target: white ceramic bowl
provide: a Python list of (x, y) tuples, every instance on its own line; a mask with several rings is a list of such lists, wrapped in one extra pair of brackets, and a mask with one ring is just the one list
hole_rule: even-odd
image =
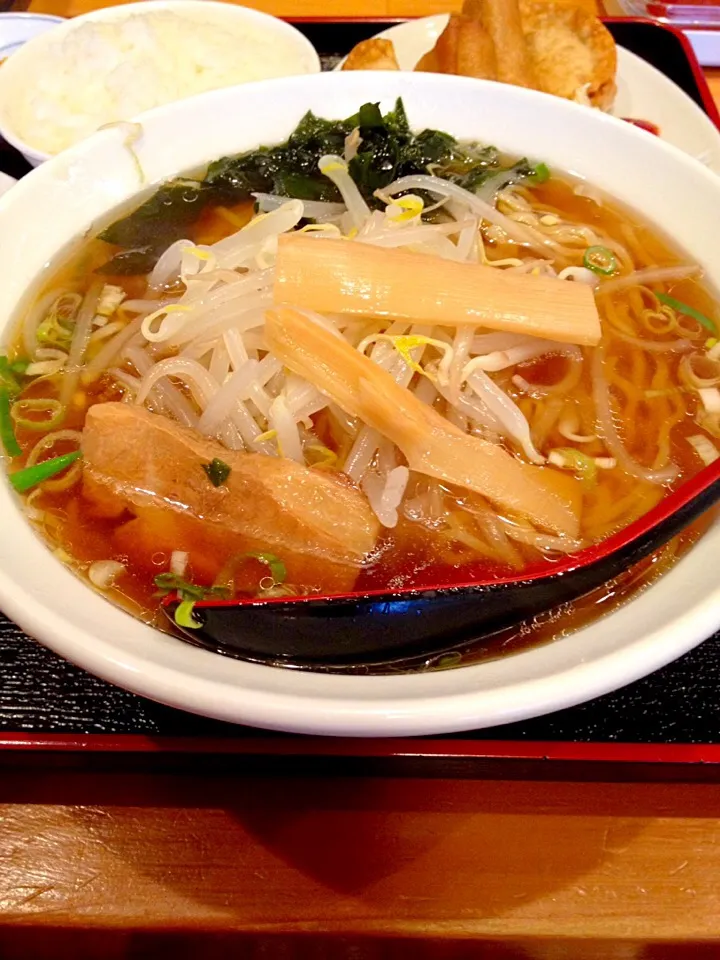
[[(378, 677), (331, 676), (253, 665), (215, 655), (154, 631), (95, 594), (53, 557), (27, 524), (8, 483), (0, 481), (0, 607), (23, 628), (63, 656), (110, 681), (164, 703), (222, 719), (283, 730), (340, 735), (404, 735), (436, 733), (491, 726), (563, 708), (617, 688), (656, 669), (692, 648), (720, 627), (720, 527), (714, 527), (667, 575), (620, 610), (567, 638), (494, 662), (428, 674)], [(720, 216), (720, 179), (676, 149), (620, 121), (546, 95), (514, 87), (447, 76), (350, 72), (260, 83), (218, 91), (159, 109), (143, 117), (144, 136), (134, 145), (149, 183), (155, 182), (218, 157), (284, 139), (307, 109), (330, 118), (347, 116), (369, 99), (388, 107), (401, 94), (414, 127), (434, 126), (464, 138), (476, 138), (583, 177), (663, 228), (704, 268), (716, 287), (720, 286), (720, 247), (715, 239)], [(123, 133), (116, 129), (101, 132), (35, 170), (0, 200), (0, 247), (4, 282), (0, 286), (0, 340), (7, 335), (28, 293), (62, 249), (141, 189), (136, 165), (122, 143)]]
[(26, 12), (0, 13), (0, 61), (13, 54), (29, 41), (34, 38), (63, 22), (64, 18), (51, 15)]
[[(246, 29), (255, 38), (261, 38), (283, 49), (282, 65), (270, 65), (259, 78), (317, 73), (321, 69), (318, 55), (311, 43), (293, 26), (273, 16), (229, 2), (216, 2), (212, 0), (144, 0), (140, 2), (106, 7), (63, 22), (48, 36), (45, 32), (30, 39), (0, 71), (0, 135), (22, 153), (31, 165), (35, 166), (49, 159), (49, 154), (21, 137), (14, 127), (13, 110), (21, 91), (33, 90), (38, 69), (44, 58), (49, 45), (57, 43), (87, 23), (110, 23), (160, 12), (172, 12), (192, 22), (211, 24), (236, 34)], [(132, 116), (117, 119), (131, 120)]]

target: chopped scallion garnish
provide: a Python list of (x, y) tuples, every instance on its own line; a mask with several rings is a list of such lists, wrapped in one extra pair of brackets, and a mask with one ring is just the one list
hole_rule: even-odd
[(174, 616), (175, 623), (179, 626), (188, 629), (200, 629), (202, 625), (194, 616), (194, 608), (196, 600), (182, 600), (179, 604), (175, 611)]
[(154, 583), (158, 588), (162, 596), (176, 591), (182, 599), (203, 600), (213, 596), (222, 599), (228, 598), (230, 592), (226, 587), (220, 586), (207, 587), (202, 585), (194, 584), (171, 572), (155, 575)]
[(548, 462), (563, 469), (572, 470), (582, 482), (589, 486), (593, 486), (597, 478), (597, 464), (595, 459), (582, 452), (570, 447), (553, 449), (548, 457)]
[(21, 456), (22, 451), (16, 439), (10, 411), (11, 403), (8, 391), (4, 388), (0, 388), (0, 440), (8, 456), (13, 457)]
[(79, 294), (67, 293), (59, 296), (51, 306), (46, 316), (38, 326), (36, 334), (37, 342), (41, 345), (65, 349), (71, 344), (76, 312), (79, 308), (83, 298)]
[[(59, 400), (50, 398), (24, 398), (15, 401), (12, 405), (11, 414), (16, 424), (27, 430), (43, 432), (53, 429), (61, 423), (65, 415), (65, 411)], [(41, 418), (35, 419), (23, 415), (32, 412), (46, 415)]]
[(283, 562), (274, 554), (263, 552), (249, 552), (242, 556), (255, 559), (264, 564), (270, 569), (270, 572), (276, 584), (283, 583), (287, 576), (286, 568)]
[(441, 655), (434, 665), (432, 669), (440, 670), (451, 669), (460, 665), (462, 658), (462, 654), (458, 650)]
[(161, 595), (176, 592), (184, 599), (201, 600), (206, 596), (209, 588), (194, 584), (171, 572), (167, 572), (156, 575), (154, 579), (154, 583), (161, 593)]
[(5, 389), (11, 398), (15, 397), (21, 390), (21, 386), (16, 376), (17, 371), (13, 369), (14, 365), (9, 362), (8, 357), (0, 354), (0, 388)]
[(670, 307), (678, 312), (695, 320), (702, 326), (717, 336), (719, 332), (715, 322), (699, 311), (683, 302), (663, 293), (656, 293), (657, 299), (665, 305)]
[(213, 460), (206, 464), (202, 464), (204, 470), (213, 486), (218, 487), (224, 484), (231, 472), (231, 467), (221, 459), (217, 458), (213, 458)]
[(221, 586), (207, 587), (194, 584), (171, 572), (158, 574), (154, 579), (154, 584), (159, 588), (158, 596), (165, 596), (171, 593), (176, 593), (180, 601), (174, 613), (174, 620), (178, 626), (188, 629), (200, 629), (203, 625), (194, 616), (194, 607), (197, 602), (211, 598), (228, 599), (232, 592), (228, 588)]
[(535, 184), (542, 184), (548, 181), (550, 177), (550, 170), (546, 163), (541, 162), (535, 166), (532, 178)]
[(595, 245), (587, 248), (583, 260), (584, 266), (596, 274), (603, 276), (609, 276), (613, 274), (617, 271), (617, 260), (614, 253), (607, 247), (599, 245)]
[(56, 457), (18, 471), (10, 475), (10, 481), (17, 492), (22, 493), (62, 472), (80, 458), (82, 452), (78, 450), (73, 452)]

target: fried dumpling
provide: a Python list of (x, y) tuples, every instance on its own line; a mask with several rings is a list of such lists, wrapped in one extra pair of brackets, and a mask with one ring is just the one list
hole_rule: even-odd
[(361, 42), (352, 49), (342, 66), (342, 71), (353, 70), (400, 70), (393, 44), (390, 40), (379, 38), (372, 38)]

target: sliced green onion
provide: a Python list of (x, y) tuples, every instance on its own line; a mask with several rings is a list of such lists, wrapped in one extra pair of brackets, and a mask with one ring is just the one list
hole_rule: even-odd
[(0, 387), (6, 390), (11, 398), (16, 396), (22, 388), (13, 371), (13, 367), (8, 360), (7, 356), (0, 355)]
[[(42, 432), (50, 430), (61, 423), (64, 418), (64, 409), (59, 400), (50, 398), (24, 398), (14, 402), (11, 409), (12, 417), (16, 424), (27, 430)], [(23, 416), (24, 411), (47, 411), (49, 415), (46, 419), (33, 419)]]
[(231, 467), (221, 459), (217, 458), (213, 458), (213, 460), (206, 464), (201, 464), (204, 470), (213, 486), (218, 487), (224, 484), (231, 472)]
[(11, 414), (10, 397), (6, 389), (0, 387), (0, 439), (7, 454), (11, 457), (16, 457), (21, 455), (22, 451), (16, 439)]
[(665, 305), (670, 307), (678, 312), (695, 320), (701, 325), (717, 336), (719, 332), (715, 322), (699, 311), (685, 303), (663, 293), (656, 293), (657, 299)]
[(549, 167), (543, 161), (535, 166), (533, 175), (532, 176), (535, 184), (542, 184), (548, 181), (551, 175)]
[(458, 651), (454, 651), (441, 655), (440, 657), (433, 666), (433, 669), (440, 670), (451, 669), (459, 665), (462, 660), (462, 654)]
[(159, 590), (157, 596), (164, 596), (170, 593), (177, 593), (181, 600), (197, 602), (213, 597), (220, 599), (227, 599), (231, 594), (227, 587), (221, 586), (206, 587), (201, 585), (194, 584), (171, 572), (155, 575), (154, 584)]
[[(51, 307), (47, 315), (37, 328), (36, 338), (39, 344), (56, 347), (67, 348), (72, 340), (75, 314), (82, 302), (82, 297), (78, 294), (70, 293), (60, 295)], [(66, 321), (73, 326), (68, 327), (61, 321)]]
[(563, 469), (573, 470), (582, 482), (589, 486), (595, 485), (597, 477), (597, 464), (595, 459), (580, 451), (570, 447), (554, 449), (548, 456), (548, 462)]
[(18, 471), (10, 475), (10, 481), (17, 492), (22, 493), (60, 473), (81, 457), (80, 450), (56, 457)]
[(207, 592), (207, 588), (192, 583), (177, 575), (169, 572), (156, 575), (154, 579), (154, 584), (164, 594), (176, 592), (185, 599), (202, 600)]
[(248, 552), (242, 556), (253, 558), (266, 565), (269, 569), (275, 583), (279, 584), (284, 582), (287, 576), (286, 568), (283, 562), (274, 554), (262, 552)]
[(599, 275), (604, 276), (609, 276), (613, 274), (617, 271), (617, 260), (614, 253), (607, 247), (599, 245), (595, 245), (587, 248), (583, 259), (583, 263), (586, 268)]
[(194, 618), (194, 612), (195, 600), (184, 599), (179, 604), (175, 611), (174, 616), (175, 623), (179, 626), (188, 629), (200, 629), (202, 624)]
[[(215, 579), (215, 590), (225, 590), (228, 595), (235, 595), (235, 579), (237, 568), (249, 559), (254, 559), (268, 567), (273, 581), (273, 587), (283, 583), (287, 576), (286, 568), (282, 560), (272, 553), (266, 552), (249, 552), (233, 556), (227, 561)], [(260, 593), (265, 596), (269, 588), (264, 589), (260, 587)]]

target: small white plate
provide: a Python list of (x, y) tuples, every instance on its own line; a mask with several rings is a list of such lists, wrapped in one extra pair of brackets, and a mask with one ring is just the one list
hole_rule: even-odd
[(62, 22), (64, 18), (51, 15), (18, 12), (0, 13), (0, 60), (5, 59), (31, 39)]
[[(704, 163), (716, 173), (720, 173), (720, 133), (713, 123), (691, 98), (666, 76), (641, 58), (618, 45), (617, 97), (612, 112), (617, 117), (640, 119), (653, 123), (660, 129), (661, 137)], [(401, 70), (412, 70), (420, 58), (433, 47), (446, 26), (449, 18), (448, 13), (408, 21), (387, 29), (376, 36), (392, 40)]]

